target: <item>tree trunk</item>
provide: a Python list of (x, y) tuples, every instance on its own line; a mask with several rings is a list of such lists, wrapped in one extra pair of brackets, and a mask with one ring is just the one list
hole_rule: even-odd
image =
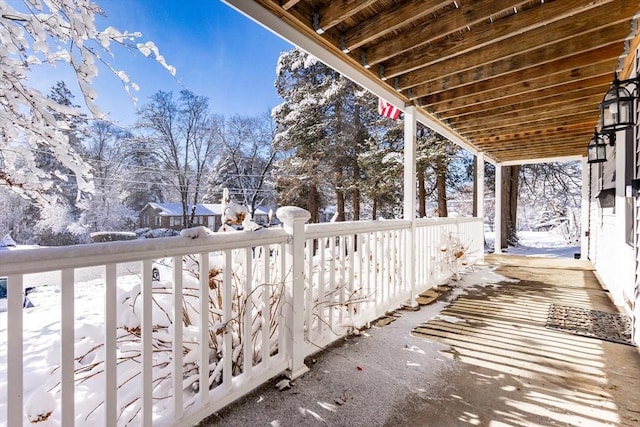
[(512, 166), (503, 167), (502, 180), (502, 208), (501, 217), (502, 227), (501, 232), (503, 237), (501, 246), (502, 250), (506, 248), (510, 245), (515, 247), (518, 243), (516, 230), (517, 218), (517, 207), (518, 185), (518, 181), (520, 166), (516, 165)]
[(436, 187), (437, 192), (438, 210), (438, 217), (447, 217), (448, 215), (447, 203), (446, 188), (446, 170), (447, 170), (444, 157), (437, 160)]
[(425, 172), (423, 168), (419, 168), (417, 172), (418, 196), (418, 203), (419, 217), (422, 218), (426, 217), (426, 200), (425, 177)]
[(360, 187), (359, 189), (360, 183), (360, 169), (356, 159), (354, 162), (354, 187), (352, 196), (353, 198), (353, 220), (356, 221), (360, 220)]
[(342, 189), (343, 179), (342, 171), (336, 171), (334, 175), (335, 176), (336, 200), (336, 204), (337, 214), (336, 221), (343, 222), (345, 221), (345, 197), (344, 192)]
[(319, 198), (318, 191), (315, 185), (311, 185), (309, 189), (308, 201), (309, 211), (311, 216), (310, 221), (312, 223), (319, 223)]
[(373, 198), (372, 211), (372, 220), (376, 220), (377, 218), (377, 212), (378, 198), (376, 197)]

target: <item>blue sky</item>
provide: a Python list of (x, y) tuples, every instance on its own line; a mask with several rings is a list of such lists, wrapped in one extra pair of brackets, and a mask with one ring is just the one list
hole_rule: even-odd
[[(256, 115), (269, 111), (281, 102), (275, 91), (274, 84), (276, 63), (280, 52), (290, 49), (291, 45), (218, 0), (95, 0), (105, 11), (107, 17), (97, 19), (98, 28), (114, 27), (121, 31), (142, 32), (142, 41), (153, 41), (169, 63), (178, 69), (175, 78), (153, 59), (146, 58), (140, 53), (114, 48), (115, 57), (110, 60), (116, 69), (124, 69), (141, 88), (136, 94), (139, 106), (145, 104), (151, 95), (160, 90), (177, 92), (185, 88), (199, 95), (208, 97), (213, 112), (228, 116), (233, 114)], [(116, 121), (124, 125), (132, 124), (136, 119), (135, 108), (119, 80), (102, 69), (94, 83), (98, 91), (97, 104)], [(38, 88), (47, 94), (56, 80), (67, 79), (71, 75), (58, 67), (55, 71), (39, 70), (34, 74)], [(76, 97), (76, 103), (80, 104), (82, 100)]]

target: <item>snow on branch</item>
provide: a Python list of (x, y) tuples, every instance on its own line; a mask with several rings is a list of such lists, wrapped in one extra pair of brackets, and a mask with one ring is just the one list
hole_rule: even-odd
[(98, 94), (93, 86), (93, 80), (98, 74), (100, 63), (118, 77), (132, 99), (131, 91), (138, 91), (138, 85), (131, 81), (127, 73), (112, 66), (105, 58), (114, 58), (112, 46), (116, 45), (132, 51), (141, 51), (146, 57), (151, 55), (174, 76), (176, 69), (168, 64), (153, 42), (139, 42), (142, 34), (138, 32), (122, 32), (112, 27), (101, 30), (95, 26), (95, 17), (104, 13), (97, 4), (84, 0), (23, 0), (23, 3), (0, 1), (0, 182), (25, 196), (31, 197), (42, 203), (51, 202), (42, 196), (50, 185), (50, 174), (41, 169), (35, 160), (33, 153), (42, 150), (48, 151), (75, 175), (80, 192), (93, 192), (91, 169), (71, 146), (66, 132), (70, 122), (83, 114), (79, 109), (56, 103), (28, 84), (29, 73), (37, 66), (62, 64), (70, 66), (75, 74), (87, 108), (96, 119), (103, 119), (104, 115), (95, 103)]

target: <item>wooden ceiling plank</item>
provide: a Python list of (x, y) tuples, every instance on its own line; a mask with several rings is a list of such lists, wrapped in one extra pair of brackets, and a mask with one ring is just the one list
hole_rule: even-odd
[[(489, 20), (493, 16), (506, 10), (511, 10), (515, 7), (517, 8), (529, 1), (503, 0), (485, 0), (474, 2), (462, 2), (459, 8), (435, 19), (427, 25), (406, 29), (390, 40), (366, 46), (368, 64), (374, 65), (411, 50), (431, 43), (445, 36), (465, 29), (470, 26)], [(577, 0), (585, 3), (592, 2), (589, 0)]]
[(520, 151), (525, 150), (538, 151), (536, 150), (551, 149), (555, 150), (562, 149), (575, 149), (577, 148), (586, 152), (586, 147), (589, 140), (589, 136), (582, 136), (584, 137), (570, 139), (568, 138), (542, 142), (536, 141), (525, 141), (512, 145), (488, 146), (482, 147), (483, 151), (489, 151), (495, 154), (498, 153), (502, 153), (516, 150)]
[(378, 14), (371, 18), (344, 32), (344, 42), (345, 48), (349, 51), (353, 50), (361, 46), (400, 28), (409, 22), (423, 17), (435, 12), (452, 3), (451, 1), (441, 0), (408, 0), (397, 5), (393, 8)]
[(443, 99), (436, 103), (429, 103), (421, 102), (420, 105), (426, 105), (444, 117), (458, 116), (460, 112), (454, 107), (459, 106), (467, 109), (467, 113), (491, 109), (513, 103), (520, 103), (524, 99), (529, 100), (553, 97), (564, 93), (569, 94), (573, 92), (597, 89), (601, 90), (611, 81), (610, 68), (601, 69), (599, 75), (574, 80), (566, 79), (560, 80), (551, 78), (547, 76), (535, 80), (525, 81), (520, 84), (489, 90), (483, 92), (455, 93), (455, 97), (451, 99)]
[(586, 154), (586, 148), (589, 141), (576, 141), (571, 143), (565, 142), (554, 144), (530, 145), (523, 145), (519, 147), (515, 147), (510, 149), (505, 149), (499, 148), (486, 150), (490, 153), (503, 159), (511, 157), (520, 156), (527, 153), (527, 157), (531, 156), (535, 156), (542, 152), (548, 155), (554, 153), (556, 154), (548, 157), (558, 157), (567, 153), (582, 154), (582, 155)]
[(293, 7), (301, 1), (302, 0), (283, 0), (285, 1), (281, 1), (281, 6), (284, 10), (288, 10)]
[[(627, 28), (623, 25), (615, 27), (615, 31), (611, 31), (597, 30), (598, 34), (588, 35), (584, 35), (569, 42), (564, 42), (549, 46), (544, 47), (535, 51), (522, 54), (512, 58), (499, 61), (495, 64), (496, 68), (496, 76), (501, 75), (497, 73), (501, 70), (504, 74), (523, 70), (530, 67), (558, 60), (576, 54), (576, 52), (587, 53), (598, 47), (611, 44), (617, 41), (622, 47), (621, 37), (624, 32), (627, 32)], [(430, 81), (446, 75), (450, 76), (455, 74), (455, 61), (446, 61), (448, 62), (420, 71), (421, 77), (425, 81)]]
[(472, 131), (461, 133), (466, 137), (472, 140), (477, 137), (488, 136), (496, 136), (505, 133), (513, 133), (519, 131), (528, 131), (543, 128), (566, 126), (572, 124), (587, 122), (591, 122), (591, 126), (595, 126), (598, 119), (598, 111), (592, 112), (585, 112), (568, 116), (550, 118), (545, 120), (532, 121), (532, 122), (525, 124), (519, 124), (511, 126), (505, 126), (489, 128), (484, 128)]
[(477, 115), (461, 118), (456, 117), (446, 120), (450, 125), (455, 127), (459, 132), (464, 132), (468, 129), (474, 128), (480, 125), (486, 128), (503, 123), (512, 123), (534, 121), (540, 118), (549, 117), (556, 115), (560, 116), (579, 112), (591, 108), (596, 108), (602, 99), (602, 94), (597, 94), (592, 96), (570, 99), (560, 103), (538, 105), (525, 108), (519, 108), (515, 107), (511, 109), (507, 108), (501, 110), (487, 111)]
[[(624, 61), (619, 74), (621, 79), (627, 79), (631, 77), (632, 70), (634, 69), (634, 63), (635, 55), (631, 54), (625, 57)], [(634, 28), (636, 28), (636, 33), (633, 38), (629, 42), (628, 52), (636, 52), (640, 45), (640, 33), (637, 29), (640, 24), (640, 18), (635, 20)]]
[[(603, 47), (566, 58), (526, 68), (494, 77), (479, 76), (471, 71), (461, 73), (455, 77), (447, 76), (413, 88), (411, 92), (412, 98), (421, 98), (423, 104), (429, 105), (448, 100), (488, 91), (513, 85), (528, 84), (537, 79), (554, 79), (558, 81), (582, 79), (612, 72), (610, 67), (618, 61), (621, 43), (617, 42)], [(554, 86), (551, 80), (548, 86)]]
[[(594, 80), (603, 84), (585, 87), (578, 82), (573, 82), (562, 86), (561, 88), (556, 86), (534, 92), (520, 93), (513, 96), (495, 99), (484, 102), (471, 103), (465, 104), (463, 99), (461, 103), (462, 107), (458, 108), (450, 108), (434, 109), (434, 113), (440, 118), (444, 120), (453, 117), (468, 119), (485, 114), (491, 114), (509, 111), (513, 109), (525, 109), (540, 105), (552, 105), (580, 97), (586, 97), (590, 96), (599, 97), (602, 101), (603, 94), (604, 80), (608, 74), (603, 77)], [(522, 98), (527, 98), (527, 101), (521, 101)], [(588, 81), (594, 81), (592, 78)]]
[[(388, 79), (408, 73), (436, 63), (454, 59), (460, 63), (459, 70), (467, 69), (461, 64), (468, 62), (477, 65), (516, 55), (588, 33), (624, 22), (626, 26), (626, 32), (623, 39), (629, 35), (629, 19), (637, 10), (637, 6), (631, 2), (613, 12), (607, 4), (579, 13), (569, 19), (559, 20), (542, 27), (533, 25), (532, 30), (525, 32), (519, 31), (520, 13), (503, 20), (512, 24), (508, 26), (500, 20), (458, 37), (445, 40), (435, 45), (413, 50), (409, 59), (402, 57), (396, 58), (384, 63), (384, 72)], [(415, 85), (404, 79), (400, 79), (400, 89), (406, 89)], [(538, 9), (545, 10), (539, 7), (530, 10), (534, 15)], [(483, 60), (478, 63), (478, 57)]]
[(343, 0), (339, 1), (330, 1), (325, 7), (318, 11), (319, 20), (317, 28), (314, 28), (320, 35), (329, 29), (342, 22), (347, 18), (352, 16), (373, 4), (377, 2), (377, 0)]
[(597, 104), (592, 104), (594, 112), (583, 109), (574, 109), (560, 110), (547, 114), (528, 117), (515, 117), (507, 119), (489, 121), (487, 116), (487, 121), (477, 120), (472, 121), (461, 124), (451, 124), (458, 132), (471, 137), (479, 132), (492, 132), (496, 129), (505, 129), (523, 127), (521, 128), (545, 126), (549, 123), (555, 123), (561, 121), (565, 124), (568, 120), (573, 122), (587, 119), (594, 116), (597, 122)]
[(588, 129), (592, 132), (593, 130), (593, 124), (590, 122), (584, 122), (563, 126), (557, 126), (524, 131), (520, 130), (510, 133), (505, 133), (500, 135), (474, 138), (474, 141), (479, 144), (490, 143), (499, 143), (511, 140), (515, 140), (529, 138), (542, 138), (550, 136), (556, 136), (564, 134), (570, 134)]

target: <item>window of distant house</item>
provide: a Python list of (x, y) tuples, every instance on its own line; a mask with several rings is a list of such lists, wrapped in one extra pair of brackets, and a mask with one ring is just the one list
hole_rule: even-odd
[(156, 226), (160, 226), (161, 224), (161, 218), (158, 216), (156, 216), (155, 219), (155, 224)]

